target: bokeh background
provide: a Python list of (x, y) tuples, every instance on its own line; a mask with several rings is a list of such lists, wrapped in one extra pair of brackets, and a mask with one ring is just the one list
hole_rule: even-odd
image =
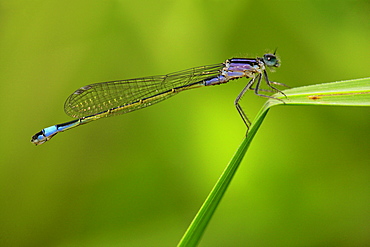
[[(155, 106), (121, 116), (102, 120), (59, 134), (46, 144), (36, 147), (30, 143), (31, 136), (45, 127), (72, 120), (63, 112), (64, 100), (76, 89), (90, 83), (163, 74), (197, 66), (218, 63), (232, 57), (255, 57), (277, 49), (283, 65), (270, 78), (293, 87), (369, 76), (370, 38), (370, 1), (194, 1), (130, 1), (126, 0), (72, 1), (4, 1), (0, 1), (0, 109), (1, 113), (0, 144), (0, 246), (172, 246), (176, 245), (214, 184), (243, 139), (245, 127), (233, 105), (234, 100), (248, 80), (242, 79), (223, 85), (184, 92)], [(366, 246), (370, 243), (369, 109), (358, 107), (335, 107), (279, 106), (270, 111), (201, 241), (200, 246)], [(241, 102), (251, 119), (266, 101), (248, 93)]]

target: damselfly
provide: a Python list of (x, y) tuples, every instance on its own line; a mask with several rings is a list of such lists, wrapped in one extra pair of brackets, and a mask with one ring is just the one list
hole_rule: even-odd
[[(270, 81), (266, 69), (267, 67), (272, 68), (281, 66), (275, 54), (264, 54), (263, 57), (251, 58), (235, 58), (229, 59), (222, 63), (198, 67), (193, 68), (160, 76), (152, 76), (134, 79), (112, 81), (92, 84), (80, 88), (70, 95), (66, 101), (64, 107), (66, 114), (77, 119), (66, 123), (59, 124), (43, 129), (32, 137), (31, 142), (37, 145), (40, 145), (49, 140), (58, 133), (101, 118), (127, 113), (152, 105), (170, 97), (182, 91), (198, 87), (216, 85), (227, 83), (228, 81), (245, 77), (251, 79), (239, 94), (234, 103), (241, 117), (248, 129), (251, 123), (238, 102), (248, 89), (254, 90), (255, 94), (263, 97), (272, 98), (271, 96), (259, 93), (262, 91), (277, 92), (282, 92), (271, 84), (285, 86), (284, 84)], [(270, 89), (264, 90), (260, 88), (262, 76)]]

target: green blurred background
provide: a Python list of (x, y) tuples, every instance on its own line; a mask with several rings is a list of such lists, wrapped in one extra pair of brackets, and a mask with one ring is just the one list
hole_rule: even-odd
[[(30, 142), (31, 136), (45, 127), (72, 120), (63, 112), (63, 104), (68, 95), (81, 86), (96, 82), (164, 74), (192, 67), (222, 62), (226, 59), (239, 56), (254, 57), (277, 49), (283, 65), (270, 78), (293, 87), (369, 76), (370, 38), (370, 1), (144, 1), (113, 0), (87, 1), (4, 1), (0, 3), (0, 57), (1, 99), (0, 234), (0, 246), (174, 246), (178, 242), (226, 165), (243, 139), (245, 127), (233, 105), (234, 100), (248, 80), (242, 79), (224, 85), (188, 91), (157, 105), (119, 117), (109, 118), (60, 134), (44, 145), (35, 148)], [(364, 246), (370, 244), (369, 109), (358, 107), (306, 107), (279, 106), (270, 111), (201, 241), (200, 246)], [(249, 116), (253, 117), (265, 101), (248, 92), (242, 103)]]

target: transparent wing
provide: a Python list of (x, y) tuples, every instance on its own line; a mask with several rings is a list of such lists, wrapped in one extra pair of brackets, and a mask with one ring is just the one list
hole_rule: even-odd
[[(64, 107), (66, 114), (75, 118), (80, 118), (104, 112), (116, 108), (121, 108), (108, 116), (112, 116), (121, 114), (140, 109), (159, 102), (176, 94), (176, 92), (192, 88), (199, 85), (205, 80), (219, 76), (224, 65), (222, 64), (211, 65), (198, 67), (160, 76), (153, 76), (141, 78), (115, 81), (97, 83), (85, 86), (77, 90), (67, 98)], [(145, 102), (141, 104), (136, 104), (139, 102)]]

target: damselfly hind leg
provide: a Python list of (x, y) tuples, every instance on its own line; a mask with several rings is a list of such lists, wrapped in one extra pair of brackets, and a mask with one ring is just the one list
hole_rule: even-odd
[[(273, 96), (262, 94), (259, 92), (266, 92), (271, 93), (278, 92), (282, 94), (286, 97), (287, 97), (282, 91), (272, 85), (272, 84), (285, 87), (289, 87), (288, 86), (282, 83), (277, 82), (269, 81), (268, 76), (266, 71), (263, 71), (263, 75), (262, 73), (251, 79), (248, 83), (239, 94), (236, 99), (234, 103), (235, 106), (240, 115), (244, 122), (247, 127), (247, 134), (252, 122), (250, 121), (239, 103), (244, 94), (249, 90), (254, 90), (254, 93), (259, 96), (278, 100), (284, 103), (285, 102), (281, 99), (273, 97)], [(264, 77), (264, 79), (267, 85), (271, 89), (266, 89), (260, 88), (261, 84), (262, 77)], [(253, 84), (256, 84), (254, 88)]]
[[(239, 103), (239, 102), (243, 96), (251, 87), (253, 85), (256, 78), (256, 77), (255, 77), (251, 79), (239, 94), (236, 99), (235, 98), (234, 104), (237, 110), (245, 124), (247, 128), (247, 132), (248, 131), (251, 124), (251, 122), (246, 115)], [(259, 75), (256, 76), (259, 77), (261, 76)]]

